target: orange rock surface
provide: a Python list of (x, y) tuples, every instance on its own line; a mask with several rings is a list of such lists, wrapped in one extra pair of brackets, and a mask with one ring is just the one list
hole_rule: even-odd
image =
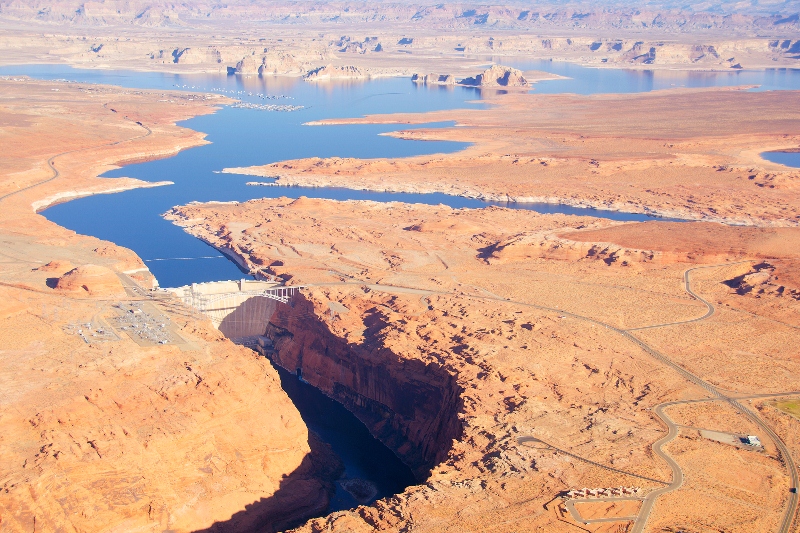
[[(503, 209), (457, 210), (444, 206), (321, 200), (303, 198), (182, 206), (166, 215), (194, 235), (239, 258), (250, 268), (306, 286), (290, 306), (279, 306), (267, 331), (276, 343), (275, 360), (344, 403), (418, 472), (430, 471), (427, 482), (385, 501), (309, 522), (301, 531), (371, 531), (375, 529), (429, 531), (571, 531), (577, 524), (557, 497), (566, 490), (584, 487), (639, 486), (646, 495), (672, 478), (666, 463), (650, 447), (667, 433), (654, 407), (665, 402), (690, 402), (669, 407), (665, 414), (677, 424), (763, 437), (764, 452), (700, 439), (696, 429), (680, 429), (664, 449), (686, 478), (682, 487), (658, 498), (647, 517), (647, 531), (681, 530), (774, 531), (788, 506), (788, 479), (778, 447), (742, 409), (770, 421), (788, 450), (797, 451), (800, 421), (769, 406), (759, 394), (785, 395), (800, 389), (800, 355), (796, 343), (799, 319), (794, 298), (772, 298), (773, 307), (752, 308), (751, 298), (726, 282), (764, 261), (792, 261), (795, 249), (770, 245), (770, 234), (792, 243), (800, 232), (797, 228), (745, 228), (686, 222), (678, 235), (672, 223), (614, 223), (606, 220)], [(684, 290), (684, 272), (697, 266), (690, 274), (691, 288), (714, 304), (714, 314)], [(626, 530), (630, 520), (587, 525), (592, 532)], [(741, 408), (708, 395), (711, 389), (741, 397)], [(593, 518), (620, 516), (615, 505), (590, 510)], [(625, 260), (609, 260), (608, 247)]]
[[(306, 522), (299, 532), (544, 532), (709, 531), (773, 533), (791, 516), (797, 499), (788, 491), (800, 454), (800, 420), (776, 408), (775, 399), (796, 398), (800, 389), (800, 195), (798, 171), (762, 160), (760, 152), (800, 147), (800, 91), (678, 90), (632, 95), (544, 95), (482, 91), (486, 109), (340, 120), (335, 122), (416, 124), (453, 120), (457, 127), (400, 131), (402, 139), (470, 141), (464, 152), (396, 160), (310, 159), (228, 171), (279, 177), (278, 183), (448, 194), (502, 201), (538, 201), (676, 216), (705, 222), (640, 224), (503, 209), (455, 210), (442, 206), (284, 199), (177, 207), (167, 216), (193, 234), (237, 258), (249, 269), (303, 287), (290, 303), (278, 305), (265, 332), (275, 341), (274, 361), (340, 401), (413, 468), (421, 482), (396, 496)], [(178, 121), (212, 111), (224, 98), (3, 77), (0, 81), (0, 136), (6, 157), (0, 160), (0, 525), (3, 531), (172, 531), (177, 532), (280, 531), (323, 513), (339, 465), (326, 446), (309, 433), (266, 359), (235, 345), (177, 301), (148, 292), (154, 280), (134, 252), (57, 227), (35, 212), (71, 198), (159, 184), (95, 177), (123, 163), (164, 157), (204, 142), (203, 134), (175, 126)], [(641, 9), (501, 6), (232, 2), (183, 4), (22, 0), (0, 5), (0, 63), (54, 62), (100, 68), (299, 76), (329, 64), (331, 72), (368, 77), (433, 72), (462, 79), (513, 56), (652, 69), (661, 77), (674, 68), (796, 67), (798, 23), (790, 2), (780, 7), (730, 5), (718, 14), (664, 2)], [(568, 489), (638, 487), (637, 498), (577, 504), (582, 521), (566, 505)], [(156, 342), (127, 325), (144, 317), (163, 324), (168, 339)], [(740, 435), (759, 435), (764, 448), (742, 446)], [(535, 82), (545, 75), (526, 71), (513, 76)]]
[[(204, 142), (201, 134), (175, 126), (176, 121), (212, 111), (221, 98), (201, 99), (179, 95), (53, 82), (2, 80), (0, 84), (0, 132), (4, 151), (15, 155), (0, 159), (0, 474), (0, 529), (5, 532), (54, 531), (244, 531), (281, 529), (326, 507), (336, 465), (326, 447), (311, 437), (296, 410), (280, 387), (276, 372), (264, 358), (228, 342), (213, 327), (170, 300), (153, 301), (131, 278), (146, 286), (153, 281), (141, 260), (128, 250), (60, 228), (34, 212), (34, 207), (79, 195), (144, 185), (136, 180), (95, 178), (120, 162), (161, 157)], [(167, 326), (172, 338), (165, 345), (145, 341), (119, 319), (127, 313), (137, 317), (148, 313)]]
[(407, 139), (464, 141), (475, 143), (461, 152), (396, 160), (370, 159), (312, 158), (226, 171), (261, 176), (277, 176), (280, 185), (325, 186), (400, 192), (435, 192), (498, 201), (541, 202), (654, 214), (673, 217), (751, 225), (797, 226), (800, 221), (800, 171), (762, 160), (760, 152), (799, 147), (800, 91), (752, 92), (713, 90), (671, 90), (648, 93), (588, 96), (520, 94), (484, 95), (491, 109), (444, 111), (424, 114), (375, 116), (358, 119), (328, 120), (313, 124), (408, 123), (456, 121), (457, 127), (438, 129), (416, 129), (392, 134)]

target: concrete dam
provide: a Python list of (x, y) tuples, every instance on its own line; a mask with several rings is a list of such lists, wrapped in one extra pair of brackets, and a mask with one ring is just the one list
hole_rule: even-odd
[(184, 304), (208, 317), (216, 328), (228, 338), (240, 344), (246, 344), (251, 340), (264, 335), (268, 324), (279, 303), (287, 303), (303, 287), (299, 286), (285, 286), (278, 282), (249, 280), (241, 280), (200, 283), (179, 287), (162, 289), (173, 294), (182, 300)]

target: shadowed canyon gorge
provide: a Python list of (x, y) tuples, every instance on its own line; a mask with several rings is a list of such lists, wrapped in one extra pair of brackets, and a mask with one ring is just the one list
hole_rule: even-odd
[(0, 0), (0, 428), (0, 531), (7, 532), (522, 532), (796, 532), (800, 443), (800, 170), (792, 158), (800, 149), (800, 22), (798, 1), (705, 4), (647, 3), (432, 4), (389, 2), (213, 2)]

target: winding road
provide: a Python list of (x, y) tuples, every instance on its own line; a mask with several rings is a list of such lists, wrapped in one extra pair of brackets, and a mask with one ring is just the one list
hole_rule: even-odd
[(79, 152), (90, 149), (94, 149), (107, 146), (113, 146), (124, 143), (147, 137), (152, 134), (152, 130), (140, 122), (124, 117), (124, 120), (132, 122), (144, 129), (146, 133), (134, 137), (96, 146), (86, 147), (60, 153), (53, 156), (47, 160), (47, 164), (53, 175), (49, 178), (4, 195), (0, 197), (0, 202), (15, 195), (34, 188), (52, 181), (60, 177), (60, 173), (55, 164), (55, 159), (65, 155)]
[[(532, 306), (554, 311), (602, 325), (622, 335), (661, 362), (674, 370), (687, 380), (707, 391), (711, 397), (707, 399), (666, 402), (655, 407), (653, 411), (667, 427), (668, 433), (652, 445), (653, 452), (668, 464), (672, 472), (672, 482), (667, 486), (653, 490), (645, 498), (631, 533), (642, 533), (646, 527), (649, 516), (658, 498), (667, 493), (678, 489), (683, 485), (684, 476), (679, 464), (662, 449), (677, 436), (680, 429), (664, 411), (668, 407), (681, 404), (715, 401), (724, 401), (742, 413), (762, 430), (775, 443), (781, 459), (788, 470), (790, 478), (790, 488), (798, 489), (798, 474), (796, 466), (787, 447), (780, 438), (761, 418), (740, 402), (744, 397), (732, 397), (725, 394), (719, 389), (677, 364), (629, 332), (636, 330), (649, 329), (697, 322), (711, 317), (715, 312), (714, 306), (691, 289), (691, 272), (701, 269), (714, 268), (749, 262), (742, 261), (735, 263), (728, 263), (690, 268), (684, 272), (684, 288), (689, 295), (706, 305), (708, 311), (701, 317), (684, 321), (659, 324), (645, 327), (623, 330), (596, 320), (555, 309)], [(789, 491), (789, 497), (783, 518), (776, 533), (790, 533), (798, 505), (798, 493)], [(788, 395), (792, 392), (774, 394), (754, 395), (747, 398), (757, 398)], [(573, 454), (569, 455), (585, 460)]]
[(697, 270), (748, 263), (753, 262), (749, 260), (712, 265), (695, 267), (689, 269), (684, 272), (684, 289), (692, 298), (704, 304), (707, 308), (707, 312), (703, 316), (687, 320), (652, 325), (635, 328), (630, 328), (626, 331), (634, 331), (686, 324), (703, 321), (712, 316), (715, 312), (715, 307), (691, 289), (690, 275), (693, 271)]
[[(775, 444), (780, 456), (789, 473), (790, 487), (796, 490), (800, 484), (796, 465), (784, 442), (759, 416), (742, 404), (739, 400), (791, 395), (795, 392), (744, 396), (730, 395), (682, 367), (631, 333), (633, 331), (673, 326), (698, 322), (710, 318), (716, 311), (715, 307), (691, 288), (691, 273), (697, 270), (723, 267), (752, 261), (735, 262), (694, 267), (684, 271), (684, 289), (691, 297), (704, 304), (707, 309), (703, 316), (692, 319), (629, 329), (622, 329), (596, 319), (580, 315), (561, 309), (512, 300), (490, 293), (486, 296), (471, 295), (464, 293), (458, 295), (463, 297), (480, 300), (498, 301), (560, 314), (604, 327), (621, 335), (663, 364), (669, 367), (688, 381), (705, 390), (711, 398), (668, 402), (655, 406), (653, 412), (666, 426), (668, 433), (652, 445), (653, 452), (668, 464), (672, 472), (672, 480), (667, 486), (653, 490), (645, 498), (631, 533), (642, 533), (645, 529), (651, 512), (658, 498), (681, 487), (684, 482), (684, 476), (679, 464), (662, 449), (678, 435), (679, 428), (666, 413), (665, 409), (673, 405), (714, 401), (723, 401), (742, 413), (762, 430)], [(352, 278), (351, 282), (327, 283), (319, 285), (351, 285), (355, 283), (365, 284), (373, 290), (392, 292), (398, 291), (425, 294), (455, 295), (453, 292), (428, 290), (370, 283)], [(790, 533), (798, 505), (798, 492), (787, 491), (789, 496), (784, 515), (776, 533)], [(566, 451), (555, 448), (548, 444), (552, 449), (606, 469), (610, 467), (586, 459)], [(543, 441), (531, 436), (519, 436), (518, 442)], [(611, 468), (616, 471), (630, 475), (634, 474)]]
[[(790, 487), (796, 492), (789, 492), (789, 498), (783, 518), (777, 532), (782, 533), (790, 533), (798, 505), (798, 474), (796, 466), (787, 447), (776, 433), (756, 414), (733, 397), (723, 394), (721, 390), (684, 369), (630, 334), (628, 329), (624, 334), (660, 360), (683, 375), (686, 379), (708, 391), (712, 396), (711, 401), (717, 400), (724, 401), (743, 414), (761, 429), (775, 444), (790, 476)], [(667, 462), (673, 473), (673, 482), (667, 487), (654, 490), (646, 497), (631, 533), (641, 533), (644, 529), (655, 501), (659, 496), (679, 488), (683, 483), (683, 473), (678, 465), (662, 448), (677, 436), (679, 428), (663, 410), (670, 406), (694, 402), (689, 400), (663, 403), (655, 407), (653, 412), (664, 422), (668, 429), (668, 434), (652, 445), (654, 453)], [(672, 323), (655, 325), (640, 329), (648, 329), (697, 322), (711, 317), (715, 312), (714, 306), (691, 289), (690, 273), (697, 270), (744, 263), (749, 261), (741, 261), (737, 263), (729, 263), (690, 268), (684, 272), (684, 288), (689, 295), (707, 306), (707, 313), (701, 317), (690, 320)]]

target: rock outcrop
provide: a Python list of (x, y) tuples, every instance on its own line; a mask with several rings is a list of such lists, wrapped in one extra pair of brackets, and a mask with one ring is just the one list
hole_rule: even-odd
[(449, 74), (432, 74), (416, 74), (412, 75), (412, 81), (416, 83), (430, 85), (455, 85), (456, 81), (455, 77)]
[(494, 87), (524, 87), (528, 85), (527, 81), (523, 76), (520, 70), (510, 67), (506, 67), (498, 65), (494, 65), (475, 77), (469, 77), (459, 82), (463, 85), (483, 87), (489, 88)]
[(768, 297), (783, 298), (789, 298), (800, 301), (800, 269), (795, 262), (770, 260), (753, 265), (748, 271), (724, 282), (740, 295), (746, 295), (756, 298)]
[(95, 265), (84, 265), (71, 270), (59, 278), (56, 285), (56, 289), (70, 292), (93, 296), (125, 296), (125, 290), (119, 277), (109, 268)]
[(307, 72), (303, 77), (304, 80), (310, 82), (325, 81), (333, 79), (364, 79), (369, 77), (368, 73), (364, 70), (358, 67), (352, 66), (334, 66), (328, 63), (328, 65), (316, 68)]
[[(330, 55), (323, 51), (313, 48), (306, 50), (284, 50), (278, 47), (258, 49), (252, 49), (243, 57), (239, 55), (240, 59), (232, 66), (227, 67), (228, 74), (250, 77), (266, 75), (305, 75), (311, 66), (327, 59)], [(229, 51), (227, 55), (241, 52), (240, 50)], [(221, 55), (218, 63), (225, 62)]]
[(373, 52), (383, 52), (383, 47), (378, 37), (368, 37), (361, 41), (357, 41), (348, 36), (343, 36), (334, 44), (338, 52), (347, 53), (365, 54)]
[[(204, 48), (175, 48), (171, 54), (174, 63), (182, 65), (196, 65), (217, 63), (218, 64), (222, 62), (222, 56), (218, 47), (206, 47)], [(155, 53), (153, 57), (155, 60)]]
[(237, 63), (233, 70), (233, 74), (244, 76), (256, 76), (260, 74), (263, 66), (263, 60), (257, 59), (253, 55), (245, 57)]

